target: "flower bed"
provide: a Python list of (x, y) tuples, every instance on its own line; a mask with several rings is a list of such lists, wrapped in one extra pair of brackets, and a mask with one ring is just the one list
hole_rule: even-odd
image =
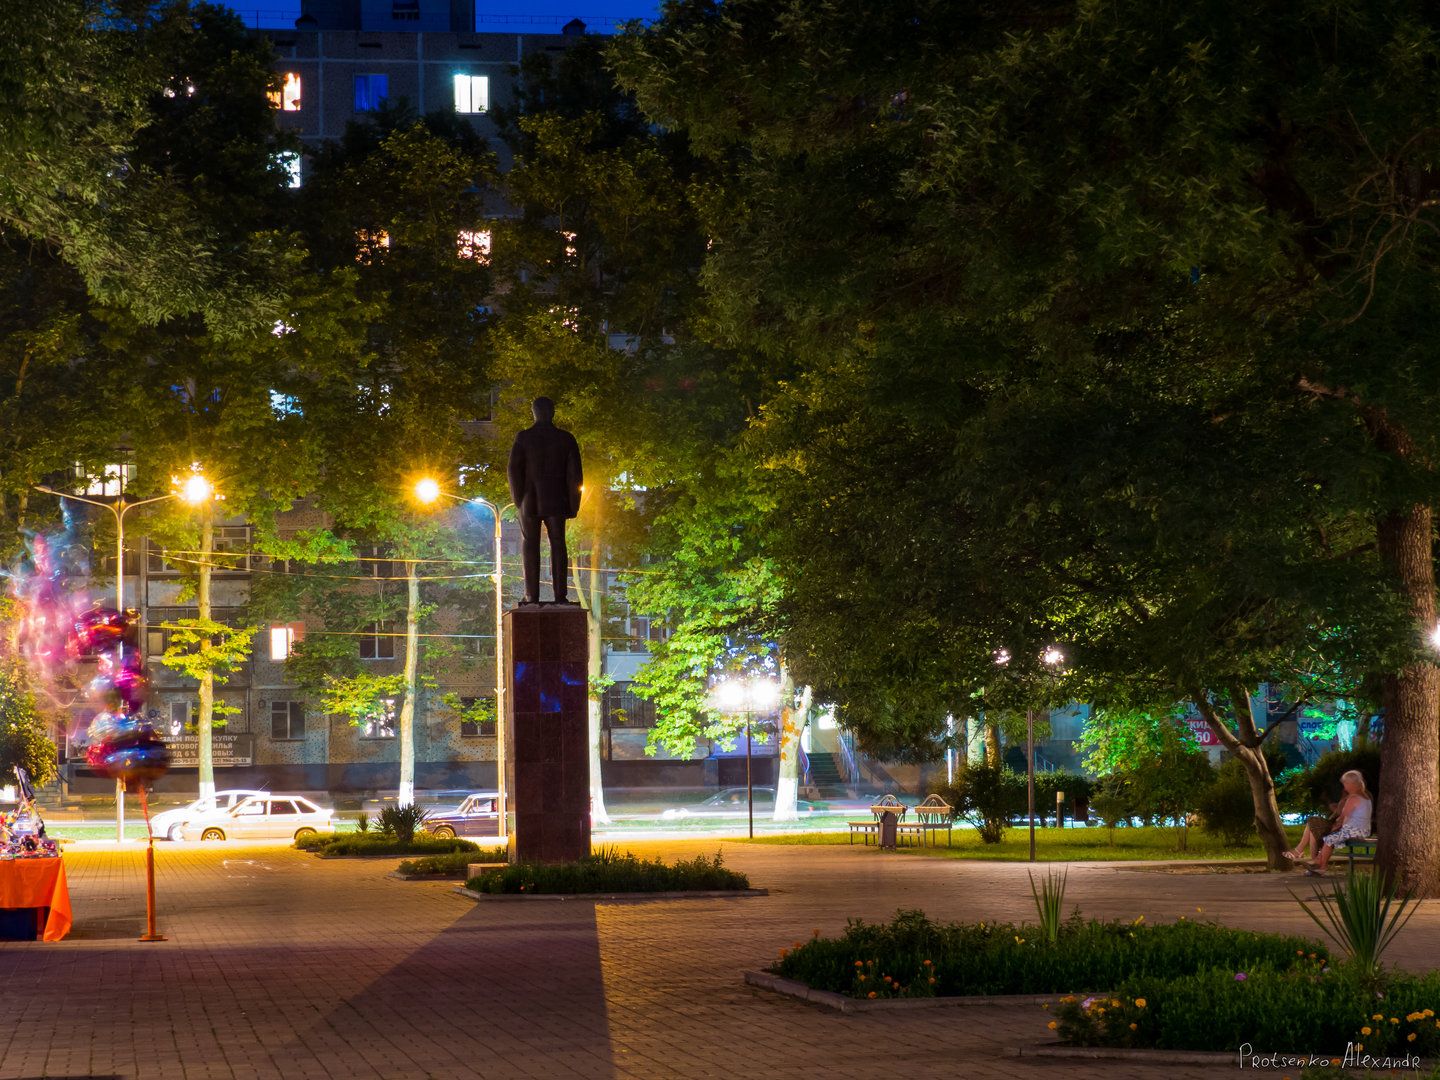
[(507, 848), (497, 848), (474, 850), (463, 850), (446, 854), (432, 855), (417, 859), (401, 861), (397, 869), (398, 874), (408, 876), (423, 876), (428, 875), (458, 877), (465, 876), (471, 863), (504, 862), (507, 857)]
[(477, 845), (470, 841), (458, 838), (440, 838), (427, 835), (417, 836), (407, 842), (379, 832), (370, 833), (322, 834), (302, 838), (294, 843), (294, 847), (326, 857), (389, 857), (409, 855), (440, 855), (458, 852), (472, 853), (479, 850)]
[(946, 924), (932, 922), (920, 911), (901, 911), (889, 925), (852, 921), (840, 938), (819, 938), (782, 950), (773, 973), (812, 987), (861, 998), (1063, 993), (1115, 989), (1141, 977), (1162, 978), (1190, 975), (1219, 967), (1232, 972), (1261, 967), (1313, 971), (1329, 957), (1324, 948), (1303, 938), (1250, 932), (1183, 920), (1172, 924), (1081, 921), (1077, 916), (1062, 924), (1055, 943), (1048, 943), (1041, 928), (1004, 923)]
[(750, 886), (745, 875), (724, 868), (719, 854), (711, 858), (701, 857), (669, 864), (654, 860), (642, 860), (631, 854), (606, 851), (570, 863), (550, 864), (521, 863), (487, 871), (467, 882), (466, 887), (472, 891), (493, 894), (571, 895), (577, 894), (748, 890)]
[(1061, 999), (1048, 1026), (1062, 1038), (1076, 1045), (1187, 1050), (1235, 1050), (1246, 1043), (1261, 1051), (1301, 1051), (1341, 1056), (1352, 1043), (1354, 1051), (1374, 1056), (1440, 1055), (1440, 975), (1390, 975), (1377, 982), (1344, 965), (1331, 967), (1316, 960), (1283, 968), (1213, 969), (1176, 977), (1145, 976), (1128, 979), (1111, 995)]

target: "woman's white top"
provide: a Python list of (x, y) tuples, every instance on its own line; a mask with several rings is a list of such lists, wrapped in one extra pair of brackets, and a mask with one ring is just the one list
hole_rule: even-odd
[(1360, 831), (1364, 835), (1369, 835), (1371, 831), (1373, 802), (1368, 796), (1360, 796), (1352, 805), (1347, 815), (1341, 823), (1341, 827)]

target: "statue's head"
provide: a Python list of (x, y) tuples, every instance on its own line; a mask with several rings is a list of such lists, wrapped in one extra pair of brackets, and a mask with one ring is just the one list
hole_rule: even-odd
[(555, 406), (553, 401), (547, 397), (542, 396), (536, 398), (532, 403), (532, 414), (536, 423), (548, 423), (553, 421)]

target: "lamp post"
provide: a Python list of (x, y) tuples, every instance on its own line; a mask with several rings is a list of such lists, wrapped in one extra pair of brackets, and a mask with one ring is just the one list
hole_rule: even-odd
[[(111, 512), (116, 522), (116, 546), (115, 605), (118, 612), (124, 612), (124, 520), (127, 513), (135, 508), (177, 498), (193, 506), (208, 502), (213, 494), (213, 487), (199, 471), (193, 471), (184, 481), (173, 480), (177, 489), (167, 494), (129, 502), (124, 497), (123, 472), (119, 481), (119, 493), (114, 503), (100, 501), (71, 493), (58, 491), (43, 485), (34, 485), (35, 489), (47, 494), (103, 508)], [(116, 780), (116, 842), (122, 844), (124, 837), (125, 807), (125, 791), (123, 781)]]
[[(1035, 708), (1026, 708), (1027, 741), (1027, 799), (1029, 842), (1029, 862), (1036, 862), (1034, 725), (1036, 713)], [(1040, 656), (1042, 664), (1054, 672), (1065, 662), (1064, 653), (1057, 647), (1052, 645), (1046, 648)], [(999, 666), (1007, 665), (1012, 656), (1007, 649), (1001, 648), (994, 655), (994, 661)]]
[[(505, 686), (503, 648), (503, 576), (502, 509), (495, 503), (481, 497), (466, 498), (444, 491), (436, 480), (425, 476), (414, 484), (413, 494), (417, 502), (429, 506), (444, 497), (464, 504), (485, 506), (493, 515), (493, 568), (495, 639), (496, 735), (497, 789), (497, 834), (500, 839), (508, 838), (508, 796), (506, 780), (505, 711)], [(513, 509), (513, 504), (508, 504), (504, 509)]]
[(712, 693), (713, 701), (720, 711), (733, 714), (738, 712), (744, 716), (748, 833), (753, 840), (754, 831), (751, 718), (754, 711), (763, 711), (773, 708), (779, 701), (779, 685), (775, 680), (761, 677), (752, 677), (745, 679), (725, 679), (714, 686)]

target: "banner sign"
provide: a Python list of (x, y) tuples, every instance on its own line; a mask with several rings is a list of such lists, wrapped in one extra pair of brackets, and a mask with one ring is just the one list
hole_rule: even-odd
[(1196, 741), (1200, 747), (1204, 748), (1221, 745), (1220, 741), (1205, 719), (1189, 718), (1187, 722)]
[[(229, 734), (216, 732), (211, 735), (213, 765), (217, 768), (243, 766), (253, 765), (253, 734)], [(172, 755), (171, 766), (179, 768), (198, 768), (199, 740), (197, 735), (182, 735), (166, 738), (166, 743)]]

